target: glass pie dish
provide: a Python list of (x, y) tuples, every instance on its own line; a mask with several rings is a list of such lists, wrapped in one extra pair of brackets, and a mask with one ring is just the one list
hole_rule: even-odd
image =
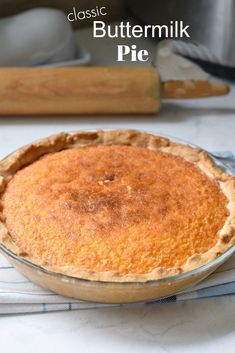
[[(92, 280), (75, 277), (52, 271), (46, 269), (37, 265), (18, 255), (1, 243), (0, 244), (0, 250), (4, 256), (6, 256), (10, 263), (26, 277), (39, 285), (61, 295), (82, 300), (104, 303), (128, 303), (143, 302), (161, 299), (170, 296), (174, 295), (196, 284), (204, 279), (213, 272), (229, 258), (233, 253), (235, 249), (235, 244), (213, 260), (202, 266), (190, 271), (184, 273), (155, 280), (151, 280), (131, 282), (117, 282)], [(197, 147), (185, 141), (180, 140), (170, 136), (159, 134), (159, 136), (168, 137), (172, 141)], [(225, 168), (221, 159), (211, 155), (216, 165), (220, 168)]]

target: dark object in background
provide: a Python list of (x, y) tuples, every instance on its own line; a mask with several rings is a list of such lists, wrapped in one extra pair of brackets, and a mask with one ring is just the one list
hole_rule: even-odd
[[(193, 61), (199, 65), (202, 69), (211, 74), (218, 77), (233, 81), (235, 80), (235, 67), (231, 67), (225, 66), (219, 64), (208, 62), (201, 60), (193, 59)], [(191, 59), (193, 58), (188, 58)]]
[(194, 59), (209, 72), (219, 76), (231, 79), (235, 79), (235, 48), (234, 44), (235, 32), (235, 0), (229, 0), (224, 1), (218, 0), (157, 0), (127, 0), (129, 8), (132, 14), (141, 21), (146, 24), (167, 24), (172, 20), (181, 20), (190, 25), (190, 30), (191, 38), (187, 41), (187, 45), (183, 45), (179, 53)]

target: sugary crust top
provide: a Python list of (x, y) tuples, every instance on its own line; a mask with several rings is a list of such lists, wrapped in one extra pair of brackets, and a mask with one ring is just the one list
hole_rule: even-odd
[(20, 149), (0, 163), (1, 218), (0, 231), (0, 241), (18, 255), (49, 270), (86, 279), (106, 281), (143, 281), (160, 278), (186, 272), (207, 263), (222, 253), (235, 242), (235, 180), (216, 167), (208, 155), (202, 150), (175, 143), (165, 138), (141, 132), (128, 130), (104, 131), (65, 133), (50, 137)]

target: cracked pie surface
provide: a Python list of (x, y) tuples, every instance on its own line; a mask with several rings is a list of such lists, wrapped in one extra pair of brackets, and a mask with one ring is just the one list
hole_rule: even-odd
[(185, 145), (178, 144), (162, 137), (136, 131), (111, 131), (63, 133), (34, 143), (19, 150), (0, 163), (1, 217), (0, 238), (2, 243), (18, 255), (48, 270), (90, 280), (131, 282), (152, 280), (187, 272), (211, 261), (235, 243), (235, 178), (220, 171), (204, 151)]

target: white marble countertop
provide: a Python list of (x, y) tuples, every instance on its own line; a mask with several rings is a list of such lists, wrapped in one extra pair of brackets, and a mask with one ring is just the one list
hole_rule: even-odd
[[(235, 296), (221, 298), (150, 306), (123, 308), (107, 308), (69, 312), (8, 316), (0, 316), (0, 330), (1, 352), (8, 353), (46, 353), (53, 352), (62, 353), (66, 352), (73, 353), (78, 352), (89, 353), (93, 352), (112, 353), (128, 352), (145, 353), (156, 352), (191, 353), (200, 351), (210, 353), (234, 352), (235, 342)], [(164, 103), (161, 112), (158, 116), (118, 117), (58, 117), (30, 118), (13, 117), (0, 119), (0, 158), (6, 155), (20, 146), (39, 138), (64, 130), (70, 130), (96, 128), (132, 128), (150, 130), (155, 132), (169, 134), (195, 143), (208, 150), (235, 150), (235, 84), (227, 97), (184, 102)]]

